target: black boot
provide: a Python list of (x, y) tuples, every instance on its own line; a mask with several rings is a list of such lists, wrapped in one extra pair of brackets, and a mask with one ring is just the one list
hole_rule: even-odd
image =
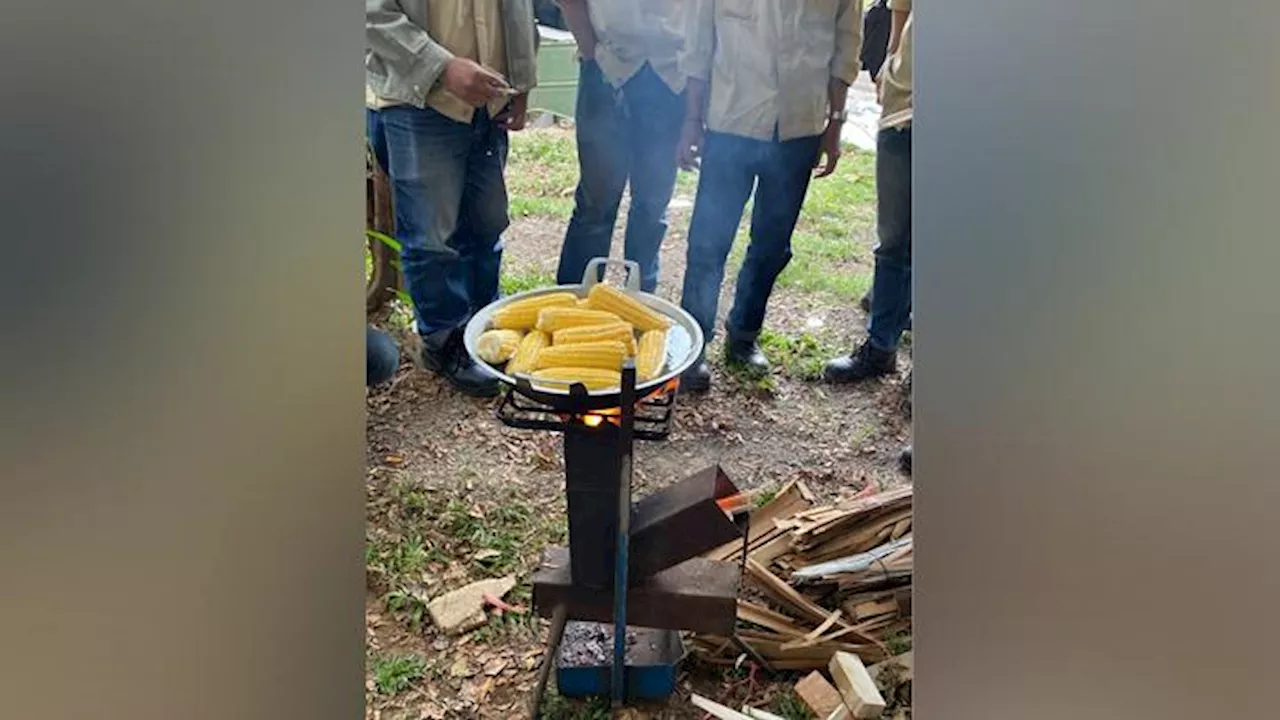
[(704, 359), (700, 359), (683, 372), (680, 377), (680, 389), (685, 392), (700, 393), (709, 391), (712, 377), (711, 369)]
[(730, 336), (725, 339), (725, 358), (728, 364), (746, 367), (756, 373), (765, 374), (769, 372), (770, 368), (769, 362), (754, 338), (746, 339)]
[(864, 342), (853, 354), (833, 359), (826, 364), (823, 371), (823, 380), (832, 383), (850, 383), (890, 374), (896, 371), (896, 352), (875, 349), (869, 342)]
[(461, 328), (439, 331), (423, 337), (423, 349), (422, 358), (424, 366), (445, 378), (457, 389), (468, 396), (483, 398), (496, 396), (500, 390), (500, 384), (497, 379), (481, 371), (465, 350)]
[(899, 457), (899, 465), (902, 472), (908, 475), (912, 475), (912, 463), (913, 449), (912, 445), (907, 445), (902, 451)]

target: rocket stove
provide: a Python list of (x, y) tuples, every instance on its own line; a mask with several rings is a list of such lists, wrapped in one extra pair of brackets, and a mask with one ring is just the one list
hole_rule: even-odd
[[(708, 468), (633, 503), (631, 486), (634, 441), (660, 441), (668, 437), (679, 387), (679, 374), (697, 358), (704, 339), (696, 321), (677, 305), (639, 290), (639, 268), (634, 262), (597, 258), (589, 262), (582, 284), (542, 288), (499, 300), (476, 313), (465, 328), (463, 341), (474, 359), (477, 339), (490, 325), (491, 314), (506, 303), (544, 292), (573, 292), (582, 298), (603, 276), (602, 270), (615, 264), (625, 267), (627, 288), (637, 299), (676, 321), (668, 335), (667, 373), (638, 385), (633, 359), (624, 364), (620, 390), (590, 392), (581, 384), (555, 389), (532, 386), (526, 376), (511, 377), (477, 359), (479, 365), (509, 386), (496, 414), (509, 427), (563, 434), (570, 547), (547, 547), (532, 582), (534, 611), (552, 619), (551, 636), (529, 710), (534, 718), (552, 665), (556, 666), (559, 691), (565, 695), (610, 695), (616, 709), (629, 699), (658, 699), (673, 692), (676, 666), (684, 653), (679, 631), (688, 630), (735, 638), (736, 605), (746, 548), (746, 515), (734, 518), (717, 502), (739, 493), (719, 467)], [(715, 562), (700, 555), (739, 539), (744, 547), (740, 562)]]
[[(579, 384), (551, 406), (530, 400), (527, 382), (519, 382), (507, 393), (497, 413), (502, 422), (513, 427), (563, 433), (570, 547), (547, 547), (533, 579), (533, 606), (540, 615), (553, 618), (552, 636), (543, 665), (555, 661), (559, 691), (566, 696), (610, 694), (616, 708), (626, 700), (663, 698), (674, 689), (675, 667), (683, 655), (681, 629), (733, 637), (741, 567), (738, 563), (711, 561), (699, 555), (745, 536), (745, 517), (735, 520), (716, 502), (739, 493), (719, 467), (708, 468), (633, 503), (631, 493), (634, 440), (663, 440), (669, 433), (679, 381), (673, 380), (645, 399), (637, 400), (635, 367), (627, 361), (617, 407), (589, 409), (588, 396)], [(613, 645), (606, 654), (602, 644)], [(621, 625), (627, 632), (613, 633)]]

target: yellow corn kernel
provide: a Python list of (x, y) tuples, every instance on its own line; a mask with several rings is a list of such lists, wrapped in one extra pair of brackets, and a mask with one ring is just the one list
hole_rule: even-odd
[(477, 353), (483, 361), (492, 365), (500, 365), (511, 359), (514, 355), (523, 335), (520, 331), (508, 329), (493, 329), (482, 333), (477, 340), (476, 347)]
[(659, 375), (666, 361), (666, 345), (667, 331), (662, 329), (646, 331), (641, 335), (636, 356), (636, 368), (638, 379), (643, 382), (653, 379)]
[[(581, 383), (590, 391), (605, 390), (619, 388), (621, 384), (621, 374), (617, 371), (595, 368), (569, 367), (556, 367), (537, 370), (532, 375), (536, 384), (556, 389), (566, 389), (574, 383)], [(541, 379), (544, 383), (536, 383)]]
[(506, 369), (507, 374), (513, 376), (523, 373), (528, 373), (534, 369), (537, 356), (541, 350), (550, 345), (550, 337), (545, 333), (537, 330), (533, 330), (524, 335), (519, 344), (515, 354), (508, 363)]
[(673, 324), (671, 320), (640, 302), (625, 292), (604, 283), (599, 283), (592, 287), (588, 295), (589, 309), (613, 313), (625, 321), (630, 323), (640, 332), (668, 328)]
[(617, 322), (621, 319), (612, 313), (573, 307), (554, 306), (541, 309), (538, 313), (536, 328), (548, 333), (565, 328), (589, 325), (596, 325)]
[(578, 299), (572, 292), (552, 292), (516, 301), (496, 310), (492, 317), (492, 327), (501, 329), (528, 330), (534, 328), (540, 311), (548, 307), (574, 306)]
[(572, 367), (597, 368), (618, 371), (621, 367), (622, 363), (626, 356), (625, 345), (619, 340), (558, 345), (554, 344), (541, 350), (535, 362), (535, 369), (555, 367)]
[(554, 345), (563, 345), (611, 340), (620, 341), (624, 343), (627, 355), (636, 355), (636, 343), (633, 328), (629, 323), (619, 322), (602, 325), (587, 325), (567, 328), (555, 331), (552, 335)]

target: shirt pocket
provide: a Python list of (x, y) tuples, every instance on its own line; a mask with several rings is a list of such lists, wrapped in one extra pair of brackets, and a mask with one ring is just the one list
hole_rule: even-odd
[[(757, 5), (757, 0), (718, 0), (719, 16), (726, 19), (756, 21), (758, 16)], [(784, 0), (792, 3), (797, 0)]]

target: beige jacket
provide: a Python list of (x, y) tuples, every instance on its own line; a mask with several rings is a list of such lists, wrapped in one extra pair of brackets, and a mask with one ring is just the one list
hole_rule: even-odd
[(912, 45), (913, 27), (912, 0), (889, 0), (889, 9), (909, 12), (905, 22), (896, 52), (886, 59), (881, 78), (880, 97), (882, 112), (880, 123), (880, 128), (897, 128), (910, 126), (913, 116)]
[[(470, 122), (474, 114), (472, 107), (438, 85), (439, 78), (448, 62), (455, 57), (468, 58), (500, 74), (517, 90), (528, 91), (536, 85), (536, 31), (531, 0), (366, 0), (366, 103), (375, 108), (396, 105), (430, 107), (459, 122)], [(489, 108), (491, 113), (497, 113), (508, 102), (501, 98)]]
[(859, 71), (862, 34), (862, 0), (686, 0), (686, 39), (679, 66), (687, 76), (710, 82), (710, 96), (705, 125), (713, 131), (763, 140), (784, 140), (821, 134), (827, 125), (829, 80), (834, 77), (852, 85)]

